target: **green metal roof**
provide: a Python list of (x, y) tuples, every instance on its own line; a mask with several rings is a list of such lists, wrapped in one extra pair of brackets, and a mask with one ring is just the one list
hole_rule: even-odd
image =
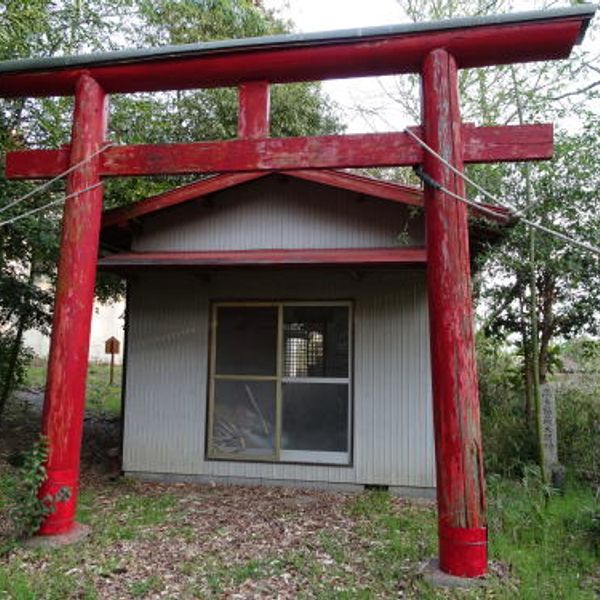
[(67, 56), (0, 61), (0, 73), (4, 74), (54, 70), (73, 68), (136, 63), (154, 60), (190, 58), (225, 53), (242, 52), (261, 49), (291, 48), (296, 47), (334, 44), (387, 37), (418, 34), (486, 26), (505, 25), (578, 17), (586, 19), (579, 36), (578, 43), (582, 38), (589, 22), (598, 7), (593, 4), (583, 4), (574, 6), (550, 10), (543, 10), (488, 16), (455, 18), (446, 20), (339, 30), (301, 34), (290, 34), (167, 46), (145, 49), (131, 49), (112, 52)]

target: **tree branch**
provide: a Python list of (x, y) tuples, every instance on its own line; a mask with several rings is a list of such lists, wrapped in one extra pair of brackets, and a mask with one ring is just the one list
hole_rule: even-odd
[(548, 97), (548, 100), (557, 101), (569, 97), (577, 95), (582, 94), (600, 85), (600, 80), (598, 80), (582, 88), (553, 97)]

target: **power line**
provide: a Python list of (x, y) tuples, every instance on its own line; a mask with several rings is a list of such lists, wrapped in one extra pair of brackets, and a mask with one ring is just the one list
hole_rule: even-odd
[[(454, 173), (459, 176), (466, 182), (470, 184), (500, 207), (510, 211), (523, 222), (537, 230), (552, 236), (562, 241), (579, 247), (600, 257), (600, 248), (586, 242), (581, 241), (571, 237), (559, 231), (555, 230), (533, 221), (525, 217), (523, 212), (511, 206), (504, 203), (461, 171), (457, 169), (432, 148), (423, 140), (407, 128), (405, 132), (431, 154), (439, 160)], [(469, 200), (463, 196), (456, 194), (445, 188), (438, 182), (427, 176), (438, 190), (466, 204), (474, 207), (483, 212), (487, 211), (480, 205)]]
[(40, 212), (52, 206), (62, 203), (71, 198), (74, 197), (103, 185), (102, 181), (80, 190), (79, 190), (57, 200), (52, 201), (40, 207), (35, 208), (7, 220), (0, 222), (0, 228), (13, 223), (33, 214)]
[(63, 172), (46, 182), (38, 186), (24, 195), (10, 202), (6, 205), (0, 207), (0, 213), (1, 213), (18, 204), (30, 198), (40, 192), (45, 190), (54, 183), (72, 172), (88, 162), (100, 154), (113, 145), (112, 143), (108, 143), (95, 152), (91, 154), (79, 162), (73, 165)]

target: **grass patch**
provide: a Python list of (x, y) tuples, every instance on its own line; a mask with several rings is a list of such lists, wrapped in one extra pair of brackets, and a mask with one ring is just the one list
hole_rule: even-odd
[(127, 486), (128, 482), (113, 483), (114, 490), (120, 492), (112, 504), (110, 512), (98, 513), (95, 506), (98, 499), (95, 491), (86, 490), (80, 496), (77, 520), (90, 526), (103, 543), (109, 543), (118, 540), (133, 540), (144, 534), (149, 528), (167, 521), (174, 511), (175, 498), (172, 494), (156, 495), (143, 495), (132, 493), (123, 493), (123, 487)]
[[(408, 598), (421, 599), (593, 599), (600, 591), (598, 546), (594, 544), (599, 507), (591, 489), (571, 484), (562, 495), (549, 494), (533, 473), (520, 481), (492, 480), (489, 486), (490, 553), (493, 565), (503, 564), (502, 576), (492, 575), (484, 588), (460, 591), (431, 588), (420, 577), (421, 566), (437, 552), (436, 515), (433, 506), (403, 503), (382, 492), (368, 492), (345, 501), (343, 526), (329, 527), (327, 521), (308, 542), (303, 536), (285, 550), (273, 543), (266, 556), (263, 551), (238, 553), (235, 546), (210, 546), (228, 533), (226, 525), (205, 529), (203, 536), (194, 536), (194, 529), (207, 518), (204, 511), (209, 495), (199, 498), (178, 495), (178, 487), (142, 486), (126, 479), (85, 489), (81, 495), (78, 520), (92, 525), (93, 537), (84, 545), (51, 551), (14, 550), (0, 559), (0, 598), (22, 599), (45, 598), (103, 598), (102, 582), (118, 582), (124, 597), (142, 598), (163, 592), (176, 581), (182, 584), (173, 597), (222, 597), (237, 594), (252, 596), (252, 590), (286, 591), (295, 590), (297, 598), (350, 599)], [(167, 572), (150, 571), (137, 548), (160, 547), (159, 565), (166, 547), (176, 548), (181, 544), (191, 544), (187, 553), (173, 555)], [(289, 527), (303, 522), (303, 513), (294, 513), (281, 526)], [(0, 489), (5, 494), (14, 483), (9, 475), (1, 474)], [(227, 502), (237, 502), (234, 492), (219, 492)], [(215, 514), (217, 501), (207, 514)], [(275, 512), (278, 506), (276, 496), (272, 503)], [(252, 511), (252, 504), (246, 504), (243, 510)]]
[(526, 476), (522, 482), (498, 480), (492, 482), (489, 489), (491, 553), (512, 566), (520, 582), (518, 597), (524, 600), (544, 598), (597, 598), (600, 594), (600, 558), (597, 520), (600, 513), (600, 504), (590, 488), (572, 482), (562, 494), (550, 493), (541, 486), (537, 477)]
[(152, 576), (140, 581), (132, 582), (129, 586), (129, 593), (135, 598), (141, 598), (145, 597), (152, 592), (159, 592), (163, 586), (161, 579), (155, 576)]
[[(121, 408), (121, 389), (122, 369), (120, 365), (114, 367), (114, 385), (109, 385), (110, 377), (110, 365), (102, 363), (90, 363), (88, 367), (86, 402), (86, 408), (96, 413), (106, 414), (112, 416), (119, 416)], [(47, 366), (45, 362), (36, 361), (27, 370), (26, 385), (32, 389), (43, 390), (46, 384), (46, 376)]]

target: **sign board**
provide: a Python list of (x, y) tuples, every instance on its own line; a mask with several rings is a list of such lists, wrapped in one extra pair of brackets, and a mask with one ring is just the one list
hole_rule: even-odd
[(120, 343), (118, 339), (114, 337), (111, 337), (105, 341), (105, 354), (119, 354), (120, 350)]

